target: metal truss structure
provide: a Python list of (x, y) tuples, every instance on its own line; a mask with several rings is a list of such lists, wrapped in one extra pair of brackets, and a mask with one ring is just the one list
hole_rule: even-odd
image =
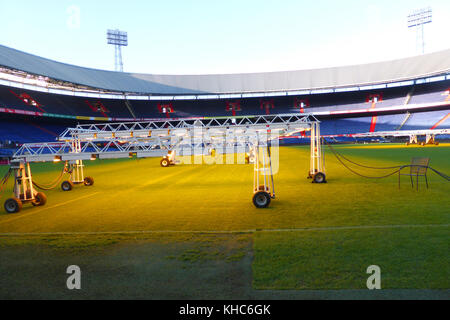
[[(254, 171), (253, 204), (259, 208), (267, 207), (271, 199), (275, 198), (273, 174), (273, 148), (278, 146), (279, 137), (291, 135), (298, 132), (311, 131), (311, 159), (309, 177), (313, 178), (313, 182), (325, 182), (320, 136), (319, 122), (312, 114), (283, 114), (279, 115), (178, 119), (167, 119), (156, 121), (89, 124), (80, 124), (73, 128), (67, 128), (58, 138), (57, 142), (23, 144), (14, 156), (15, 163), (29, 166), (30, 162), (52, 162), (65, 161), (72, 180), (62, 182), (61, 188), (65, 191), (71, 190), (74, 184), (93, 185), (93, 178), (84, 176), (84, 161), (97, 159), (162, 157), (161, 166), (166, 167), (176, 163), (176, 155), (181, 156), (240, 154), (245, 163), (254, 162)], [(17, 212), (21, 206), (20, 199), (25, 199), (19, 192), (14, 199), (10, 199), (8, 212)], [(35, 201), (36, 193), (31, 193), (29, 201)], [(29, 183), (32, 188), (31, 171), (29, 171)], [(16, 207), (11, 205), (12, 200), (18, 203)], [(15, 185), (22, 183), (17, 177)]]
[(311, 115), (286, 114), (285, 115), (232, 117), (164, 120), (144, 122), (132, 122), (97, 124), (88, 124), (66, 129), (58, 138), (59, 142), (25, 144), (15, 153), (14, 158), (20, 158), (27, 162), (85, 160), (135, 157), (160, 157), (167, 155), (169, 151), (176, 151), (181, 155), (189, 155), (200, 154), (206, 150), (213, 149), (220, 153), (233, 153), (237, 150), (248, 150), (259, 141), (276, 140), (279, 135), (288, 135), (301, 131), (310, 131), (313, 123), (319, 123), (315, 117)]
[(428, 144), (439, 144), (435, 139), (436, 135), (450, 135), (450, 129), (430, 129), (426, 130), (407, 130), (387, 131), (383, 131), (355, 134), (351, 136), (358, 137), (409, 137), (409, 141), (406, 143), (407, 145), (412, 144), (419, 144), (418, 139), (418, 136), (425, 136), (425, 142), (419, 143), (423, 145)]
[(244, 135), (246, 131), (283, 130), (287, 132), (305, 129), (309, 129), (310, 123), (319, 121), (311, 114), (280, 114), (276, 115), (244, 116), (236, 117), (198, 118), (161, 120), (157, 121), (92, 124), (79, 125), (75, 128), (68, 128), (59, 137), (59, 141), (70, 141), (76, 139), (83, 141), (92, 140), (99, 140), (119, 138), (125, 139), (135, 137), (146, 138), (158, 135), (160, 136), (171, 135), (177, 130), (182, 133), (187, 129), (189, 133), (196, 129), (210, 130), (215, 133), (226, 133), (224, 130), (232, 131)]

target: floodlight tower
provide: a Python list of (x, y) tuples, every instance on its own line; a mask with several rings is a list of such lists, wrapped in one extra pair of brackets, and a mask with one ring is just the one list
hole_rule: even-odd
[(123, 65), (121, 47), (124, 46), (128, 46), (128, 41), (127, 32), (121, 31), (117, 30), (119, 29), (114, 30), (108, 29), (107, 32), (107, 43), (115, 46), (115, 71), (118, 71), (123, 72)]
[(424, 25), (432, 22), (432, 11), (431, 7), (429, 7), (414, 11), (408, 17), (408, 28), (416, 27), (416, 47), (419, 51), (420, 46), (422, 54), (426, 53), (425, 52), (424, 28)]

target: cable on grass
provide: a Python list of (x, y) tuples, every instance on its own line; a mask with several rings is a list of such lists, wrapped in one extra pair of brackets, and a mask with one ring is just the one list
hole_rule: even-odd
[(11, 167), (6, 173), (2, 179), (0, 181), (0, 194), (1, 194), (6, 186), (9, 179), (11, 175), (12, 171)]
[(371, 169), (396, 169), (402, 167), (402, 166), (381, 167), (368, 166), (360, 164), (351, 160), (347, 158), (336, 150), (324, 139), (324, 140), (327, 145), (332, 151), (333, 153), (337, 154), (342, 158), (347, 161), (358, 166)]
[[(388, 167), (378, 167), (366, 166), (353, 161), (347, 158), (337, 151), (324, 139), (325, 142), (334, 155), (343, 166), (353, 173), (357, 175), (365, 178), (374, 179), (381, 179), (386, 178), (395, 174), (398, 173), (400, 174), (401, 170), (408, 167), (418, 167), (425, 168), (429, 169), (444, 179), (450, 182), (450, 177), (446, 174), (435, 169), (429, 166), (417, 165), (407, 164), (409, 165), (403, 165)], [(347, 161), (358, 166), (371, 169), (381, 169), (385, 170), (390, 169), (396, 169), (396, 170), (388, 174), (380, 176), (367, 176), (357, 172), (351, 168), (347, 165), (345, 163), (342, 159)]]
[(70, 176), (71, 174), (72, 173), (67, 170), (67, 163), (66, 163), (60, 174), (55, 181), (54, 181), (48, 185), (45, 185), (39, 184), (33, 180), (33, 184), (36, 188), (47, 191), (50, 190), (54, 189), (58, 186), (62, 179), (64, 175), (64, 173), (69, 173)]

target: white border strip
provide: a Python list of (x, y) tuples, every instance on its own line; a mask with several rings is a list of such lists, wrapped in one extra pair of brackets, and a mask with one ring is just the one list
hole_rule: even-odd
[(362, 226), (341, 226), (319, 227), (290, 228), (282, 229), (260, 229), (228, 230), (147, 230), (125, 231), (74, 232), (53, 232), (31, 233), (0, 233), (0, 237), (5, 236), (35, 236), (48, 235), (50, 236), (55, 235), (59, 236), (70, 235), (98, 235), (143, 234), (165, 234), (163, 233), (172, 234), (238, 234), (262, 232), (270, 233), (271, 232), (297, 232), (320, 231), (356, 230), (381, 229), (415, 228), (442, 227), (450, 227), (450, 224), (428, 224), (416, 225), (407, 224), (403, 225), (384, 225)]

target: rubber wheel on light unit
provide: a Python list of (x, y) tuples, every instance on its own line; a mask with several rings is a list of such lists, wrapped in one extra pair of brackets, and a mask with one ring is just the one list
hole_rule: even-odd
[(92, 186), (94, 183), (94, 179), (91, 177), (85, 177), (84, 181), (84, 185), (87, 186)]
[(47, 200), (47, 198), (45, 194), (41, 192), (38, 192), (35, 196), (35, 200), (32, 201), (32, 205), (35, 206), (44, 206), (46, 204)]
[(63, 181), (61, 185), (61, 189), (64, 191), (70, 191), (72, 190), (74, 185), (73, 184), (71, 181)]
[(20, 199), (14, 198), (10, 198), (6, 200), (4, 204), (4, 208), (7, 213), (17, 213), (21, 211), (22, 207), (22, 202)]
[(253, 204), (258, 208), (264, 208), (268, 207), (271, 201), (271, 197), (270, 197), (269, 193), (268, 193), (264, 191), (259, 191), (255, 193), (253, 197)]
[(161, 159), (160, 164), (162, 167), (168, 167), (170, 165), (170, 161), (166, 158), (162, 158), (164, 159)]
[(325, 174), (321, 172), (317, 172), (313, 177), (313, 181), (311, 182), (316, 183), (324, 183), (326, 182), (326, 178)]

